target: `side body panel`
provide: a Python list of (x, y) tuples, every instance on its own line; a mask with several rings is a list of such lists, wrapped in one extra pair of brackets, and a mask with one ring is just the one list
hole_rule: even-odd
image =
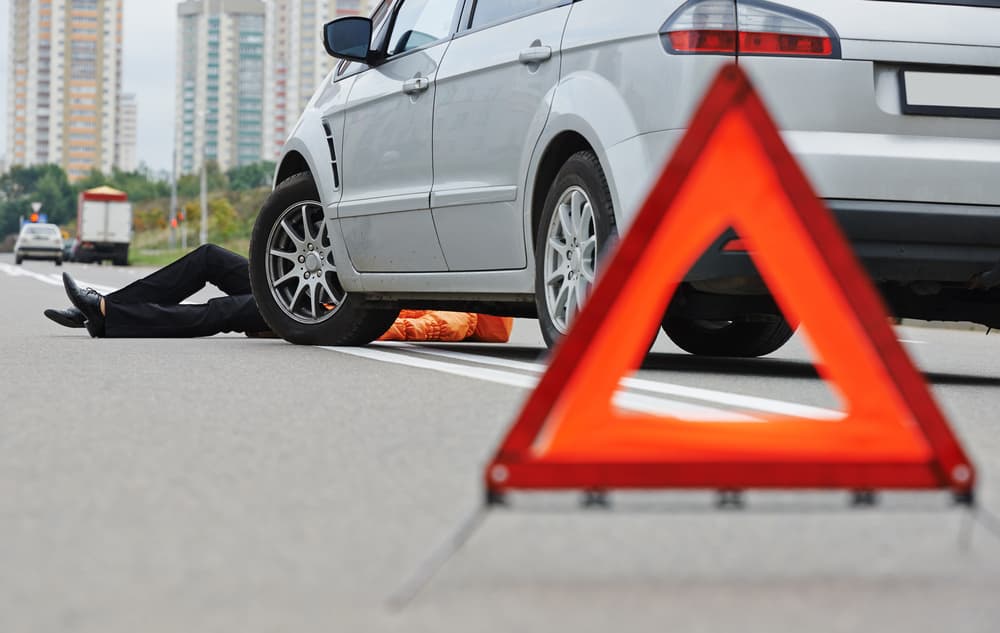
[(676, 135), (659, 135), (648, 142), (636, 140), (649, 133), (683, 130), (717, 69), (730, 59), (719, 56), (672, 56), (664, 52), (657, 30), (683, 2), (679, 0), (634, 0), (627, 11), (609, 11), (606, 4), (598, 2), (580, 2), (573, 6), (563, 42), (562, 75), (540, 149), (544, 150), (545, 142), (564, 131), (574, 131), (584, 136), (595, 150), (608, 177), (615, 205), (616, 221), (620, 232), (624, 230), (647, 191), (652, 175), (663, 163)]
[(83, 241), (101, 243), (129, 243), (131, 239), (132, 223), (132, 207), (130, 203), (124, 202), (116, 202), (83, 200), (79, 216), (79, 239)]
[(131, 241), (132, 225), (132, 204), (125, 202), (107, 202), (107, 221), (105, 231), (105, 237), (104, 241), (114, 243), (128, 243)]
[(83, 200), (80, 205), (78, 233), (80, 241), (95, 242), (103, 241), (106, 221), (107, 203), (100, 201), (91, 201)]
[[(353, 266), (359, 271), (372, 272), (387, 271), (404, 272), (442, 271), (447, 269), (434, 227), (430, 209), (430, 191), (433, 179), (431, 141), (435, 74), (449, 42), (443, 43), (393, 59), (357, 75), (344, 111), (342, 193), (338, 211), (342, 231)], [(422, 93), (404, 93), (404, 82), (418, 77), (430, 84)]]
[[(548, 116), (551, 94), (559, 78), (559, 48), (570, 6), (561, 6), (460, 35), (454, 39), (438, 73), (434, 123), (434, 186), (431, 201), (435, 223), (450, 271), (524, 268), (526, 264), (523, 223), (525, 158), (534, 147)], [(540, 54), (538, 61), (531, 61), (531, 54)]]

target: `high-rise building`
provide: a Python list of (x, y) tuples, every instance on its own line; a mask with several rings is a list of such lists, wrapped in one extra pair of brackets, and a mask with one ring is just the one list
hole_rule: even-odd
[(118, 127), (118, 108), (122, 71), (122, 0), (10, 0), (9, 34), (7, 40), (9, 61), (6, 134), (10, 165), (60, 164), (72, 179), (78, 179), (95, 168), (108, 172), (115, 162)]
[(136, 95), (129, 93), (123, 93), (120, 98), (119, 108), (118, 141), (116, 152), (116, 165), (119, 170), (129, 172), (135, 171), (138, 167), (137, 154), (137, 106)]
[(263, 139), (264, 57), (265, 6), (263, 0), (187, 0), (178, 5), (179, 19), (176, 88), (177, 121), (175, 131), (177, 173), (189, 173), (200, 169), (203, 161), (216, 161), (222, 169), (259, 161)]
[(267, 5), (264, 120), (265, 128), (262, 153), (263, 157), (270, 159), (276, 156), (309, 99), (321, 81), (337, 62), (325, 52), (322, 41), (322, 26), (330, 20), (348, 15), (367, 15), (374, 0), (268, 0)]

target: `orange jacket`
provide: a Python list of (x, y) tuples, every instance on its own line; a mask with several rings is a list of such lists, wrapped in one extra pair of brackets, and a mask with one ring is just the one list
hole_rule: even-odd
[(379, 340), (405, 341), (439, 341), (450, 342), (467, 341), (500, 343), (508, 341), (513, 325), (513, 318), (473, 313), (421, 310), (403, 310), (388, 331), (383, 334)]

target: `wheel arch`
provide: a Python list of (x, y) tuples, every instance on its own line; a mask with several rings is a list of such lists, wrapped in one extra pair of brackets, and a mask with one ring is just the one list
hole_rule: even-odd
[(559, 171), (569, 158), (576, 153), (582, 151), (590, 151), (597, 156), (602, 168), (607, 176), (607, 166), (593, 144), (582, 134), (575, 130), (570, 129), (561, 131), (550, 140), (542, 153), (535, 171), (530, 203), (530, 252), (534, 252), (541, 218), (546, 197)]
[(325, 207), (340, 201), (340, 189), (331, 167), (331, 151), (318, 113), (308, 108), (303, 114), (301, 119), (295, 130), (286, 141), (282, 149), (275, 172), (273, 186), (275, 187), (296, 174), (305, 172), (309, 173), (318, 190)]
[(284, 181), (298, 173), (307, 172), (312, 176), (312, 170), (306, 158), (299, 152), (295, 150), (291, 150), (284, 155), (276, 170), (273, 185), (275, 188)]

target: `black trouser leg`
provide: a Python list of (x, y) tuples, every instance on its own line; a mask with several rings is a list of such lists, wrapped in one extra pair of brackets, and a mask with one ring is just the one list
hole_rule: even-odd
[(211, 283), (228, 295), (250, 295), (251, 291), (247, 259), (223, 248), (211, 244), (201, 246), (178, 260), (135, 282), (106, 296), (106, 300), (119, 304), (137, 304), (141, 303), (168, 304), (180, 303), (203, 288), (206, 283)]
[(260, 315), (252, 294), (242, 294), (208, 300), (207, 304), (193, 304), (119, 303), (109, 300), (106, 305), (105, 336), (109, 338), (178, 338), (210, 336), (222, 332), (264, 332), (269, 328)]

